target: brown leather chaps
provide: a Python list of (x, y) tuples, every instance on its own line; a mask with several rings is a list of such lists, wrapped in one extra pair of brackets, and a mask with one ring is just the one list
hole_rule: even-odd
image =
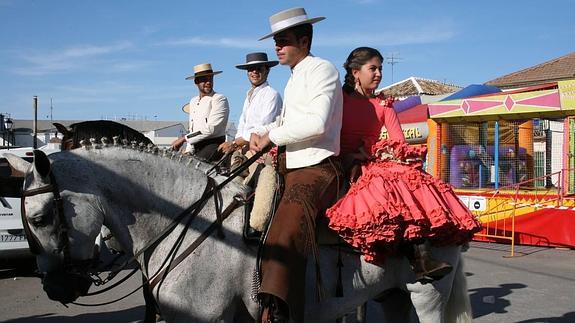
[(285, 153), (280, 150), (278, 157), (278, 171), (284, 178), (285, 187), (266, 239), (262, 255), (261, 271), (262, 275), (260, 293), (266, 293), (278, 297), (287, 303), (290, 309), (290, 316), (294, 322), (302, 322), (305, 299), (305, 274), (307, 257), (315, 247), (315, 229), (316, 217), (335, 202), (342, 177), (342, 168), (338, 157), (329, 157), (315, 165), (302, 168), (290, 169), (285, 169)]

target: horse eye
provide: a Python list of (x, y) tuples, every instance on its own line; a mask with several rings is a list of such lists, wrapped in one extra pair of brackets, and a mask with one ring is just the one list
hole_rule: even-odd
[(30, 223), (35, 227), (45, 227), (46, 225), (45, 220), (44, 222), (44, 217), (40, 216), (35, 216), (37, 217), (30, 218)]

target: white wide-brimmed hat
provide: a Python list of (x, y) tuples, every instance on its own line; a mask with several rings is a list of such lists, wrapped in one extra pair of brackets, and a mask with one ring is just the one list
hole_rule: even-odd
[(299, 7), (285, 10), (275, 14), (270, 17), (269, 19), (271, 30), (272, 32), (260, 38), (259, 41), (270, 37), (285, 30), (299, 25), (306, 24), (312, 24), (325, 19), (325, 17), (308, 18), (307, 14), (304, 8)]
[(251, 53), (246, 55), (246, 63), (244, 64), (240, 64), (235, 66), (236, 68), (246, 70), (253, 66), (264, 65), (270, 67), (276, 66), (279, 62), (277, 61), (268, 61), (268, 57), (266, 53), (262, 52), (257, 52), (255, 53)]
[(194, 69), (194, 75), (186, 77), (186, 80), (191, 80), (197, 77), (213, 75), (216, 75), (222, 73), (222, 71), (213, 71), (211, 64), (207, 63), (203, 63), (205, 64), (201, 64), (194, 66), (193, 71)]

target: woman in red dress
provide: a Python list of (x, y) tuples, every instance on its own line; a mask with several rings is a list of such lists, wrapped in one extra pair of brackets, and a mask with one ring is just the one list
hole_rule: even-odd
[[(376, 49), (365, 47), (360, 47), (351, 52), (344, 66), (347, 72), (344, 83), (343, 123), (341, 133), (341, 153), (346, 169), (358, 169), (353, 165), (361, 165), (361, 175), (352, 171), (349, 178), (353, 181), (347, 194), (326, 212), (330, 227), (341, 235), (347, 242), (361, 250), (366, 260), (375, 263), (382, 263), (386, 257), (399, 251), (409, 259), (417, 280), (422, 282), (437, 280), (448, 274), (453, 269), (450, 264), (433, 259), (428, 245), (443, 245), (462, 244), (469, 241), (480, 226), (468, 209), (462, 204), (450, 186), (424, 172), (421, 167), (426, 153), (426, 147), (409, 146), (406, 142), (396, 114), (392, 106), (394, 99), (373, 95), (381, 80), (382, 56)], [(379, 140), (382, 126), (386, 127), (389, 139)]]

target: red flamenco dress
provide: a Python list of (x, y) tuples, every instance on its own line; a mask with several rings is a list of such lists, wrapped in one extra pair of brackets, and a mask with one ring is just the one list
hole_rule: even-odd
[(387, 256), (395, 252), (400, 243), (427, 239), (435, 246), (461, 244), (470, 241), (474, 233), (479, 231), (481, 227), (475, 218), (457, 197), (451, 186), (433, 177), (420, 169), (428, 148), (408, 145), (404, 140), (386, 139), (373, 144), (370, 151), (375, 159), (362, 166), (362, 175), (351, 186), (347, 194), (326, 212), (330, 228), (337, 232), (344, 240), (361, 251), (369, 262), (382, 263)]

